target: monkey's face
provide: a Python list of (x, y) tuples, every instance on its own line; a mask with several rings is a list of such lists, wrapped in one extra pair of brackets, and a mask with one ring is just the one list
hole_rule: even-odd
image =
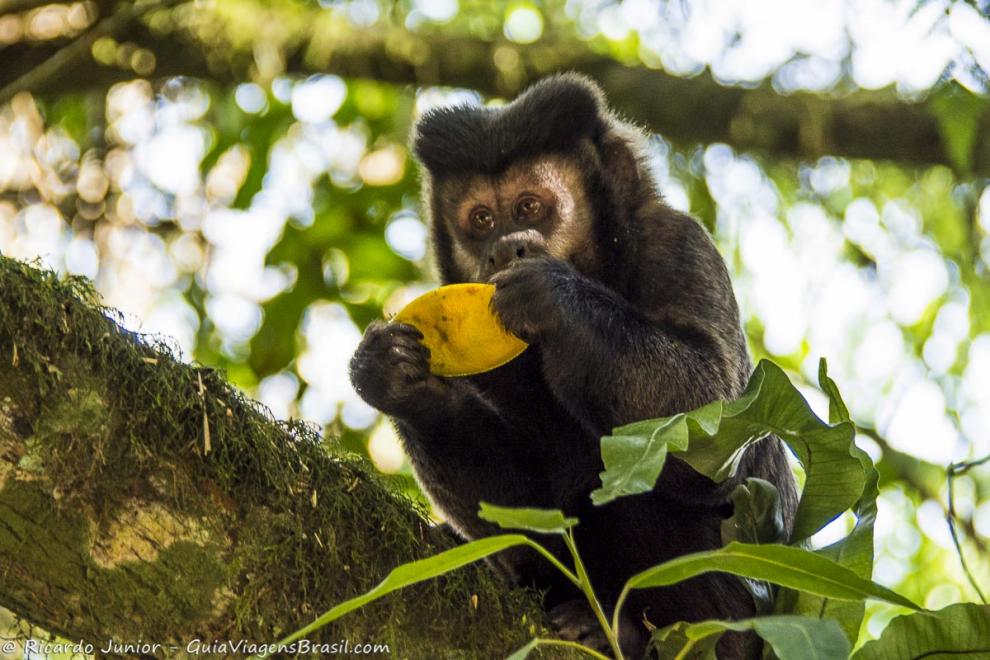
[(434, 221), (442, 224), (451, 238), (452, 258), (459, 281), (483, 282), (519, 259), (544, 256), (567, 261), (586, 274), (597, 263), (593, 237), (593, 211), (586, 190), (585, 180), (575, 161), (561, 155), (550, 155), (514, 163), (499, 176), (469, 175), (448, 178), (438, 183)]

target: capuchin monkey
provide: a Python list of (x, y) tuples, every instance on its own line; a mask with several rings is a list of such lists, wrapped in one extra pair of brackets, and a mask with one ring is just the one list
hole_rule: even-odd
[[(772, 481), (780, 493), (786, 531), (790, 531), (798, 497), (780, 441), (770, 436), (748, 448), (732, 483), (717, 484), (670, 456), (653, 491), (595, 507), (588, 496), (601, 482), (600, 438), (619, 425), (694, 409), (712, 401), (738, 398), (753, 370), (726, 266), (699, 222), (665, 204), (646, 160), (646, 135), (610, 112), (598, 87), (586, 78), (568, 73), (543, 79), (505, 107), (450, 106), (425, 113), (416, 126), (412, 147), (423, 168), (423, 200), (442, 283), (491, 282), (496, 288), (491, 306), (506, 328), (531, 344), (521, 356), (492, 371), (464, 378), (444, 378), (429, 373), (429, 352), (415, 327), (400, 323), (370, 324), (351, 362), (351, 381), (364, 400), (393, 419), (423, 490), (461, 536), (474, 540), (500, 531), (478, 517), (479, 501), (503, 506), (554, 508), (580, 519), (574, 536), (596, 593), (609, 617), (625, 580), (636, 573), (677, 556), (721, 547), (720, 523), (732, 514), (731, 489), (748, 476)], [(680, 620), (739, 619), (755, 615), (754, 601), (740, 580), (726, 574), (706, 574), (671, 587), (633, 591), (621, 612), (620, 641), (625, 653), (643, 655), (651, 626), (661, 627)], [(544, 559), (527, 548), (502, 552), (496, 561), (519, 583), (543, 590), (550, 617), (561, 637), (609, 649), (585, 598)], [(746, 636), (724, 637), (717, 650), (724, 659), (744, 656)], [(569, 555), (555, 536), (539, 536), (564, 561)]]

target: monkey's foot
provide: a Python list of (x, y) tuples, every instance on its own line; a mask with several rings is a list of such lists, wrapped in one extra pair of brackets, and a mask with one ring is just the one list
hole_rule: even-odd
[[(585, 600), (575, 599), (556, 606), (549, 611), (550, 621), (554, 628), (562, 639), (579, 643), (605, 655), (612, 656), (612, 650), (605, 633)], [(619, 621), (619, 643), (625, 658), (638, 659), (645, 655), (647, 638), (645, 630), (638, 626), (623, 614)]]
[(611, 649), (607, 638), (598, 621), (592, 612), (587, 602), (583, 600), (571, 600), (556, 606), (549, 611), (551, 623), (558, 634), (562, 639), (579, 643), (601, 653), (610, 655)]

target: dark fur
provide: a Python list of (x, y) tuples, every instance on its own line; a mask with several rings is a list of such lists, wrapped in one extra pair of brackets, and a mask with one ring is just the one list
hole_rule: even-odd
[[(507, 107), (492, 109), (461, 107), (431, 111), (419, 122), (413, 148), (426, 168), (424, 190), (431, 209), (435, 255), (444, 283), (470, 279), (452, 264), (453, 235), (443, 214), (450, 204), (437, 192), (468, 173), (495, 176), (520, 159), (557, 152), (578, 161), (593, 209), (598, 262), (592, 269), (537, 255), (496, 274), (494, 308), (509, 329), (525, 335), (534, 343), (521, 357), (493, 371), (469, 378), (444, 379), (429, 375), (418, 333), (408, 326), (377, 324), (369, 329), (352, 362), (352, 381), (365, 400), (394, 418), (422, 486), (463, 536), (474, 539), (497, 531), (476, 517), (479, 500), (501, 505), (558, 508), (580, 518), (576, 540), (605, 609), (611, 608), (625, 579), (637, 572), (675, 556), (721, 546), (720, 523), (731, 511), (727, 490), (670, 458), (654, 492), (593, 507), (588, 493), (600, 484), (600, 437), (623, 423), (686, 411), (716, 399), (731, 400), (740, 394), (752, 370), (727, 269), (709, 237), (695, 220), (664, 205), (642, 155), (645, 136), (606, 111), (600, 90), (584, 78), (568, 75), (545, 79)], [(670, 588), (634, 593), (626, 608), (625, 646), (642, 649), (644, 617), (658, 627), (683, 619), (742, 618), (754, 614), (752, 600), (738, 579), (713, 573)], [(535, 552), (504, 552), (499, 561), (521, 582), (548, 589), (547, 604), (565, 636), (596, 638), (588, 609), (572, 602), (579, 595)], [(740, 477), (757, 476), (773, 481), (781, 491), (789, 528), (797, 500), (780, 442), (769, 438), (747, 451)], [(723, 656), (742, 655), (741, 637), (719, 647)], [(563, 548), (550, 537), (539, 538), (563, 557)]]
[(460, 175), (469, 172), (493, 175), (500, 173), (510, 163), (527, 157), (571, 148), (579, 138), (597, 139), (607, 128), (603, 98), (598, 90), (581, 84), (566, 84), (562, 78), (555, 79), (564, 84), (545, 84), (535, 86), (509, 106), (497, 108), (463, 106), (440, 108), (429, 113), (417, 124), (414, 150), (432, 176)]

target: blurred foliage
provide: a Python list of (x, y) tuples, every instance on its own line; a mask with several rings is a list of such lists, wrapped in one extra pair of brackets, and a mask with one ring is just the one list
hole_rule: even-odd
[[(125, 310), (134, 329), (171, 335), (186, 358), (226, 369), (230, 379), (286, 416), (300, 416), (326, 424), (327, 436), (366, 456), (419, 499), (408, 462), (397, 456), (395, 432), (360, 406), (346, 381), (346, 360), (366, 323), (389, 314), (433, 281), (423, 239), (417, 172), (406, 146), (410, 126), (421, 109), (443, 102), (499, 102), (528, 75), (590, 55), (633, 67), (667, 68), (688, 78), (715, 64), (674, 57), (657, 30), (614, 21), (635, 9), (630, 2), (427, 2), (218, 0), (211, 4), (137, 5), (142, 19), (119, 33), (102, 35), (85, 54), (100, 66), (57, 72), (66, 89), (42, 95), (18, 94), (0, 108), (0, 251), (11, 257), (40, 258), (62, 271), (91, 276), (109, 304)], [(770, 357), (802, 380), (813, 404), (825, 399), (813, 388), (819, 351), (835, 351), (827, 356), (880, 473), (877, 579), (930, 608), (974, 598), (947, 538), (945, 465), (920, 458), (886, 436), (909, 374), (942, 394), (945, 424), (958, 446), (941, 452), (971, 459), (990, 449), (990, 430), (969, 421), (990, 416), (968, 393), (979, 376), (967, 368), (979, 342), (990, 342), (990, 193), (976, 166), (989, 131), (986, 75), (973, 48), (963, 47), (928, 90), (899, 84), (882, 91), (894, 103), (920, 102), (933, 112), (951, 163), (921, 165), (832, 155), (801, 161), (770, 151), (743, 153), (724, 145), (654, 139), (651, 157), (670, 203), (692, 211), (713, 233), (735, 277), (754, 358)], [(53, 6), (29, 2), (0, 18), (0, 78), (10, 83), (30, 49), (35, 67), (121, 7), (102, 1)], [(959, 477), (955, 495), (964, 547), (977, 580), (990, 585), (990, 468)], [(844, 274), (881, 293), (845, 335), (822, 339), (809, 309)], [(886, 306), (901, 273), (890, 265), (919, 252), (936, 257), (946, 278), (919, 314), (894, 318)], [(805, 291), (791, 292), (773, 313), (760, 301), (758, 264), (779, 259), (786, 265), (811, 261), (837, 237), (840, 245), (837, 264), (811, 271)], [(410, 66), (422, 80), (475, 52), (461, 45), (478, 40), (495, 44), (486, 79), (434, 80), (450, 88), (390, 83)], [(359, 42), (379, 39), (393, 59), (369, 64), (352, 78), (286, 72), (324, 69), (341, 60), (361, 62)], [(880, 379), (863, 376), (869, 335), (878, 326), (894, 329), (894, 353)], [(784, 73), (813, 57), (795, 50), (742, 86), (769, 81), (768, 94), (788, 97)], [(857, 89), (848, 43), (835, 77), (810, 90), (829, 101)], [(692, 3), (647, 2), (674, 39), (684, 37)], [(774, 339), (787, 315), (806, 319), (797, 348)], [(893, 613), (870, 603), (865, 637), (876, 637)], [(197, 67), (198, 77), (173, 77), (175, 61)], [(824, 117), (814, 115), (801, 125), (810, 142)], [(756, 258), (747, 236), (774, 238)], [(706, 119), (684, 111), (677, 120), (689, 124)], [(725, 49), (735, 49), (747, 36), (737, 33)], [(970, 11), (951, 2), (942, 13)], [(734, 130), (764, 131), (758, 122)], [(677, 99), (645, 98), (676, 107)], [(178, 33), (198, 41), (168, 41)]]

